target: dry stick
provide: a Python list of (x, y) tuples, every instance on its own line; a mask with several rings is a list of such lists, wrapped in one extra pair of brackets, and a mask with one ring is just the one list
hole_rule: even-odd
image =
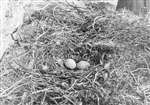
[(131, 73), (133, 72), (129, 71), (129, 75), (131, 76), (138, 86), (140, 86), (138, 81), (136, 80), (134, 74)]
[(22, 78), (22, 79), (18, 81), (10, 87), (2, 92), (1, 95), (5, 94), (7, 91), (16, 86), (24, 80), (25, 80), (32, 77), (31, 74), (30, 76)]
[[(37, 74), (32, 71), (34, 70), (31, 70), (25, 67), (19, 63), (18, 62), (14, 61), (16, 64), (22, 68), (24, 69), (22, 70), (18, 69), (21, 71), (23, 71), (29, 74)], [(16, 68), (11, 67), (14, 69)]]
[(48, 7), (51, 3), (52, 2), (47, 2), (47, 4), (43, 7), (40, 9), (38, 10), (45, 10), (47, 6)]
[(142, 58), (145, 62), (148, 69), (149, 71), (150, 69), (149, 64), (146, 59), (147, 58), (145, 58), (142, 56), (141, 55)]
[(138, 68), (136, 69), (130, 72), (133, 72), (131, 73), (138, 71), (142, 69), (143, 70), (147, 70), (147, 68)]
[[(43, 100), (41, 104), (42, 105), (46, 105), (44, 103), (46, 96), (47, 92), (46, 94), (45, 92)], [(52, 99), (54, 103), (55, 102), (56, 105), (61, 105), (59, 104), (58, 104), (56, 100), (54, 98), (50, 97), (51, 101)]]
[[(67, 2), (69, 1), (65, 0), (67, 4), (71, 7), (72, 7), (79, 12), (80, 11), (81, 13), (81, 10), (77, 9), (82, 7), (80, 7), (74, 6)], [(79, 19), (82, 21), (84, 20), (82, 18), (78, 18), (78, 19), (74, 18), (74, 19), (79, 21)], [(75, 4), (74, 3), (74, 5), (75, 5)], [(85, 8), (84, 7), (84, 9), (85, 9)], [(83, 13), (82, 14), (83, 16)], [(75, 18), (75, 15), (74, 16)]]
[[(75, 81), (69, 89), (67, 89), (67, 91), (71, 89), (75, 89), (72, 87), (79, 81), (84, 80), (82, 79), (87, 79), (87, 78), (93, 71), (90, 70), (89, 72), (84, 74), (84, 75), (81, 76), (82, 78), (78, 80), (75, 80)], [(86, 76), (86, 74), (87, 74), (87, 75)], [(89, 81), (89, 80), (88, 79), (88, 81)]]
[(0, 63), (1, 63), (7, 54), (7, 48), (3, 54), (0, 59)]
[[(53, 12), (53, 16), (57, 22), (61, 25), (62, 25), (60, 22), (59, 23), (55, 16), (55, 10), (58, 6), (58, 5), (54, 7)], [(41, 37), (47, 33), (49, 31), (46, 31), (40, 35), (36, 38), (36, 41)]]
[(58, 23), (62, 26), (64, 26), (58, 21), (60, 20), (56, 19), (55, 13), (55, 9), (59, 6), (57, 4), (53, 9), (53, 16)]
[[(3, 93), (1, 93), (0, 98), (6, 97), (9, 96), (13, 91), (22, 86), (29, 83), (21, 84), (21, 85), (17, 86), (19, 83), (14, 84), (14, 85), (9, 88), (8, 89), (4, 90), (4, 92)], [(9, 89), (10, 91), (6, 95), (4, 95)], [(15, 87), (14, 89), (13, 87)], [(11, 91), (10, 89), (12, 89)], [(20, 81), (19, 81), (20, 82)], [(12, 88), (13, 88), (13, 89)]]
[[(8, 89), (5, 90), (0, 94), (0, 97), (4, 97), (7, 96), (7, 95), (4, 95), (6, 92), (9, 91), (10, 89), (14, 88), (13, 90), (15, 90), (17, 87), (18, 84), (21, 83), (24, 80), (31, 77), (31, 75), (25, 78), (21, 79), (20, 81), (18, 81), (10, 87)], [(8, 95), (11, 94), (12, 90), (8, 93)], [(21, 85), (18, 86), (19, 88)], [(24, 84), (22, 84), (23, 86)], [(15, 88), (14, 87), (15, 87)]]
[(45, 89), (44, 89), (32, 92), (31, 94), (35, 94), (43, 92), (47, 92), (51, 90), (52, 91), (51, 89), (53, 88), (47, 88)]
[(15, 30), (10, 34), (12, 39), (12, 40), (17, 41), (14, 37), (13, 34), (17, 32), (18, 28), (19, 27), (15, 28)]
[[(85, 9), (87, 8), (80, 7), (74, 4), (76, 3), (72, 2), (73, 4), (73, 5), (68, 2), (67, 0), (64, 1), (69, 5), (69, 6), (74, 8), (75, 9), (79, 12), (80, 11), (81, 13), (81, 10), (79, 8)], [(84, 16), (83, 11), (82, 12), (83, 17)]]
[[(45, 32), (39, 35), (36, 39), (36, 41), (48, 32), (49, 31), (45, 31)], [(35, 43), (36, 45), (36, 42)]]
[[(44, 96), (42, 103), (45, 103), (44, 102), (46, 96), (46, 93), (50, 91), (50, 89), (53, 93), (53, 89), (52, 91), (51, 88), (47, 88), (45, 89), (36, 91), (31, 93), (32, 95), (35, 94), (43, 92), (45, 93)], [(51, 98), (57, 105), (59, 105), (56, 101), (55, 99)], [(44, 104), (40, 104), (42, 105)]]
[(148, 47), (145, 48), (147, 53), (150, 55), (150, 48)]
[(97, 19), (104, 17), (102, 16), (98, 16), (96, 18), (95, 16), (92, 26), (93, 28), (93, 30)]
[(100, 105), (100, 99), (98, 95), (96, 93), (97, 98), (97, 102), (98, 104), (96, 105)]
[(25, 55), (26, 54), (30, 53), (31, 50), (28, 51), (23, 53), (19, 55), (14, 57), (15, 58), (10, 59), (9, 62), (11, 62), (13, 60), (19, 58), (17, 57), (21, 57)]
[(13, 71), (13, 69), (9, 69), (11, 70), (4, 70), (4, 73), (1, 72), (0, 77), (1, 78), (5, 75), (6, 75)]
[[(148, 69), (150, 71), (149, 63), (146, 61), (146, 58), (143, 57), (141, 54), (140, 56), (144, 61), (146, 64), (147, 67), (146, 69)], [(145, 68), (144, 69), (145, 69)]]
[(59, 105), (56, 100), (55, 100), (52, 98), (50, 99), (54, 101), (56, 105)]
[(71, 89), (75, 89), (73, 88), (74, 86), (77, 82), (77, 81), (76, 79), (69, 89), (67, 89), (67, 91)]
[(95, 74), (92, 86), (94, 86), (94, 84), (98, 75), (98, 72), (95, 73), (97, 74)]
[[(145, 101), (146, 104), (147, 102), (150, 98), (150, 92), (148, 95), (148, 91), (147, 93), (144, 89), (143, 91), (145, 98), (146, 103)], [(148, 105), (147, 103), (146, 105)], [(147, 94), (147, 95), (146, 96), (146, 94)]]
[[(31, 87), (31, 92), (34, 91), (35, 91), (34, 82), (31, 80), (33, 80), (33, 76), (32, 75), (30, 83), (32, 84)], [(33, 105), (34, 99), (31, 93), (30, 92), (31, 100), (31, 105)]]
[(74, 105), (76, 105), (68, 96), (64, 95), (62, 96), (67, 99), (69, 101)]
[(26, 99), (28, 93), (26, 92), (24, 92), (21, 98), (21, 100), (20, 105), (23, 105), (25, 103), (25, 99)]
[(143, 104), (144, 105), (145, 105), (146, 102), (147, 104), (147, 98), (145, 93), (144, 90), (143, 90), (140, 88), (139, 88), (141, 92), (142, 92), (144, 97)]
[(47, 92), (44, 92), (44, 96), (42, 100), (41, 105), (44, 105), (45, 97), (46, 99)]

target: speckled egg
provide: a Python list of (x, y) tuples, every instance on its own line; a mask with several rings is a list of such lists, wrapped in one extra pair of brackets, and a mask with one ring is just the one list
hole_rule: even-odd
[(76, 64), (75, 60), (72, 59), (68, 59), (64, 61), (64, 64), (66, 68), (71, 69), (75, 69), (76, 68)]
[(82, 70), (87, 69), (90, 65), (90, 63), (86, 61), (81, 61), (77, 63), (77, 68)]

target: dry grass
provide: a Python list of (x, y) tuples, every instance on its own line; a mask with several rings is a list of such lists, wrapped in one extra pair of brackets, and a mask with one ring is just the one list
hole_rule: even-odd
[[(3, 105), (149, 105), (150, 103), (150, 31), (149, 24), (146, 19), (138, 17), (127, 11), (116, 12), (106, 9), (112, 5), (101, 3), (86, 4), (86, 8), (81, 8), (69, 3), (61, 3), (53, 5), (49, 5), (42, 10), (33, 12), (32, 14), (25, 16), (24, 23), (11, 34), (14, 44), (6, 50), (1, 60), (0, 65), (1, 80), (0, 101)], [(78, 62), (81, 60), (85, 60), (89, 61), (91, 65), (88, 70), (69, 70), (58, 62), (59, 59), (66, 60), (64, 59), (71, 58)], [(42, 65), (48, 65), (48, 70), (43, 70)]]

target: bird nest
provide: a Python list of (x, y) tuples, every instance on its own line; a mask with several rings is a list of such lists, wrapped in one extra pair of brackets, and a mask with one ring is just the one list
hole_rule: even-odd
[[(108, 8), (112, 5), (105, 3), (88, 3), (84, 8), (68, 3), (64, 3), (54, 4), (56, 5), (48, 5), (44, 9), (36, 11), (24, 18), (24, 22), (10, 35), (14, 41), (14, 44), (9, 47), (5, 52), (0, 62), (1, 77), (0, 102), (4, 105), (149, 105), (150, 101), (150, 29), (147, 21), (143, 18), (139, 18), (135, 19), (135, 16), (131, 13), (127, 11), (116, 12)], [(76, 63), (83, 60), (90, 63), (90, 67), (84, 70), (76, 69), (71, 70), (65, 67), (63, 62), (67, 59), (73, 59)]]

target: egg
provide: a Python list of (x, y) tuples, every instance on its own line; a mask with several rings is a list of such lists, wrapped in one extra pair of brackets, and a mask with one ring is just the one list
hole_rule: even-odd
[(42, 65), (42, 69), (44, 70), (48, 70), (50, 68), (46, 65)]
[(82, 70), (87, 69), (90, 65), (90, 63), (86, 61), (81, 61), (77, 63), (77, 68)]
[(68, 59), (64, 61), (64, 66), (65, 64), (66, 68), (71, 69), (75, 69), (76, 68), (76, 64), (75, 60), (71, 59)]

